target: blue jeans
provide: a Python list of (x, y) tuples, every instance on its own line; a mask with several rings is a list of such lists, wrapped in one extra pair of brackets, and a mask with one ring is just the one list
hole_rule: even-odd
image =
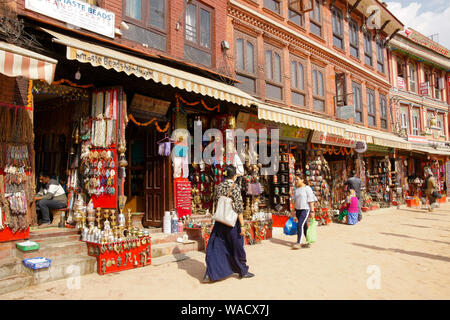
[(41, 199), (43, 200), (39, 200), (36, 204), (37, 209), (39, 209), (41, 213), (42, 217), (42, 222), (45, 223), (50, 223), (50, 209), (59, 209), (66, 208), (68, 204), (59, 201), (53, 200), (49, 200)]

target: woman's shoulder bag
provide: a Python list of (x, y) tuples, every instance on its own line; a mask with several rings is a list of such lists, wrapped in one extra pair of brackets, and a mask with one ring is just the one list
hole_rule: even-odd
[(218, 200), (215, 213), (213, 217), (214, 220), (221, 223), (231, 227), (235, 226), (238, 215), (232, 208), (232, 200), (230, 197), (231, 192), (235, 185), (234, 182), (228, 191), (227, 196), (220, 196)]

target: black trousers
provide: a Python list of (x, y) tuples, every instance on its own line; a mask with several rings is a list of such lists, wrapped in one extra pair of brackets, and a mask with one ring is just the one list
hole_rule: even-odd
[(309, 209), (303, 209), (301, 210), (296, 210), (296, 216), (298, 220), (297, 231), (297, 243), (300, 244), (302, 239), (302, 234), (304, 234), (306, 241), (306, 235), (308, 227), (307, 222), (307, 221), (310, 211)]

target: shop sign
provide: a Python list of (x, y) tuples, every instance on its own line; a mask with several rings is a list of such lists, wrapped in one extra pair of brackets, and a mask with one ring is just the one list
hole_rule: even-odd
[(368, 147), (366, 142), (361, 141), (357, 141), (355, 147), (355, 151), (358, 153), (363, 153), (367, 151)]
[(397, 80), (397, 86), (399, 89), (403, 89), (404, 91), (405, 87), (405, 82), (403, 78), (402, 77), (398, 77)]
[(130, 107), (130, 110), (153, 113), (163, 115), (165, 116), (169, 107), (170, 102), (149, 97), (137, 94), (136, 93), (133, 97)]
[(253, 129), (257, 131), (263, 129), (267, 129), (268, 133), (266, 134), (270, 134), (270, 130), (273, 129), (278, 129), (278, 126), (265, 120), (259, 119), (257, 115), (249, 114), (239, 113), (237, 120), (237, 127), (240, 128), (245, 129), (243, 130)]
[(447, 186), (450, 186), (450, 161), (447, 161), (446, 164), (446, 178), (447, 192), (448, 197), (450, 194), (450, 188)]
[(142, 77), (145, 79), (150, 79), (153, 73), (150, 69), (132, 64), (125, 61), (120, 60), (96, 54), (89, 51), (84, 50), (70, 47), (67, 47), (67, 59), (72, 60), (77, 60), (83, 63), (89, 63), (94, 66), (102, 66), (108, 69), (112, 68), (118, 72), (124, 72), (127, 74), (133, 74), (138, 77)]
[(369, 144), (367, 150), (369, 152), (374, 152), (387, 153), (387, 154), (392, 152), (391, 148), (377, 145), (371, 144)]
[(447, 57), (450, 58), (450, 55), (449, 50), (433, 41), (427, 37), (422, 35), (414, 30), (409, 28), (404, 31), (404, 33), (409, 39), (418, 44), (424, 46), (429, 49)]
[(447, 79), (448, 83), (448, 91), (449, 89), (448, 93), (448, 97), (450, 97), (450, 75)]
[(324, 132), (314, 131), (313, 135), (311, 139), (311, 143), (314, 143), (331, 145), (350, 148), (355, 148), (356, 144), (356, 141), (351, 139), (347, 139), (339, 136), (325, 133)]
[(430, 89), (430, 87), (429, 82), (422, 82), (421, 84), (420, 82), (419, 94), (422, 95), (429, 95)]
[(353, 105), (347, 105), (345, 106), (337, 107), (337, 117), (341, 119), (346, 119), (355, 118), (355, 109)]
[(428, 139), (425, 137), (408, 136), (407, 140), (411, 142), (420, 143), (428, 143)]
[(306, 142), (310, 131), (309, 129), (301, 128), (292, 126), (284, 125), (280, 125), (279, 130), (280, 128), (280, 139), (289, 140), (295, 140), (301, 142)]
[(115, 14), (102, 8), (90, 4), (84, 1), (78, 0), (25, 0), (25, 8), (29, 10), (33, 11), (84, 29), (112, 38), (114, 38), (115, 22)]

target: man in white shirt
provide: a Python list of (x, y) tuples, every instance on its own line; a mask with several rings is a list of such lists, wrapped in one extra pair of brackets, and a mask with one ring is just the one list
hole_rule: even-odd
[(39, 180), (42, 184), (41, 188), (35, 197), (36, 205), (36, 209), (41, 212), (42, 220), (39, 226), (41, 228), (50, 226), (51, 222), (50, 217), (50, 209), (61, 209), (67, 207), (67, 197), (63, 188), (56, 179), (51, 179), (49, 174), (45, 173), (41, 173), (39, 176)]

